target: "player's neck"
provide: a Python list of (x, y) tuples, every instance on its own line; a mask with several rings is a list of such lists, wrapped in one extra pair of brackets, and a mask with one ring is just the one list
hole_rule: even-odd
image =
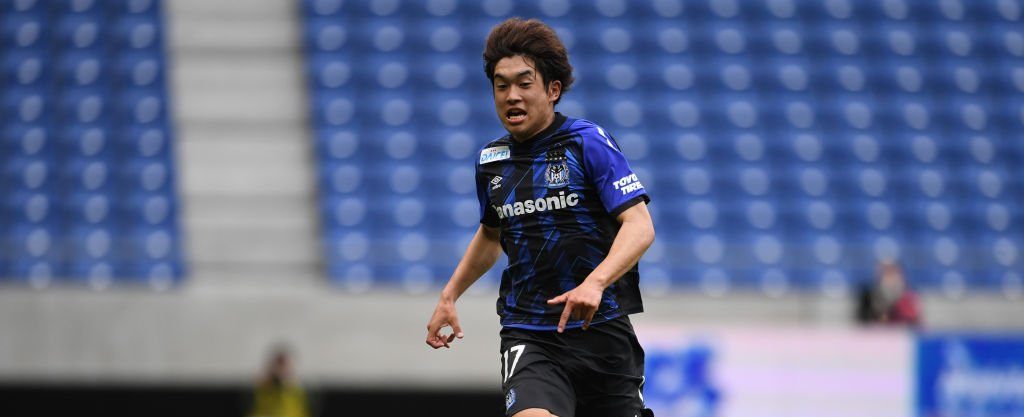
[(540, 125), (540, 129), (534, 132), (531, 132), (521, 137), (511, 133), (512, 138), (518, 143), (525, 143), (538, 138), (551, 129), (553, 124), (557, 121), (556, 113), (553, 111), (547, 114), (544, 121)]

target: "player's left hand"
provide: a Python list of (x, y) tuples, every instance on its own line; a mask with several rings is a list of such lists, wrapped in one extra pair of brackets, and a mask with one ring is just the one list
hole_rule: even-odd
[(564, 332), (565, 327), (570, 317), (575, 320), (585, 320), (582, 327), (585, 331), (589, 326), (592, 319), (599, 307), (602, 299), (603, 292), (603, 288), (596, 284), (586, 280), (574, 289), (560, 295), (547, 301), (548, 305), (565, 304), (565, 306), (558, 325), (557, 331), (560, 333)]

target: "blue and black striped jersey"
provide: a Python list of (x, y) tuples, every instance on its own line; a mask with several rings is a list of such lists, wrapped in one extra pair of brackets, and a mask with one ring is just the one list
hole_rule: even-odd
[[(616, 217), (631, 206), (649, 201), (646, 192), (610, 134), (590, 121), (565, 117), (557, 112), (555, 122), (548, 128), (522, 144), (507, 135), (486, 145), (477, 156), (476, 183), (483, 225), (500, 229), (501, 245), (509, 260), (508, 267), (503, 271), (497, 308), (503, 326), (539, 330), (556, 330), (564, 305), (547, 305), (548, 300), (576, 287), (604, 260), (620, 227)], [(593, 319), (594, 324), (643, 310), (638, 284), (638, 270), (636, 265), (605, 291), (601, 305)], [(583, 321), (569, 321), (567, 328), (581, 327)]]

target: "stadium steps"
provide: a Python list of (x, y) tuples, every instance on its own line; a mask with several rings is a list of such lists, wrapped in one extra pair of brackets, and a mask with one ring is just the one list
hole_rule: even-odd
[(179, 130), (180, 167), (187, 245), (195, 283), (201, 285), (239, 280), (246, 284), (279, 281), (286, 284), (307, 281), (317, 274), (319, 258), (316, 248), (310, 142), (306, 125), (298, 31), (292, 3), (275, 1), (207, 1), (187, 0), (167, 2), (171, 50)]

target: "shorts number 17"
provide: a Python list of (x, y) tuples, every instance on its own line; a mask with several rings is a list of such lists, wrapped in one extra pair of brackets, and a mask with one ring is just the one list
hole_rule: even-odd
[[(503, 383), (508, 381), (508, 380), (512, 375), (522, 354), (525, 349), (525, 345), (516, 345), (502, 353), (502, 361), (503, 365), (502, 369), (503, 379)], [(509, 357), (512, 356), (511, 368), (509, 365)]]

